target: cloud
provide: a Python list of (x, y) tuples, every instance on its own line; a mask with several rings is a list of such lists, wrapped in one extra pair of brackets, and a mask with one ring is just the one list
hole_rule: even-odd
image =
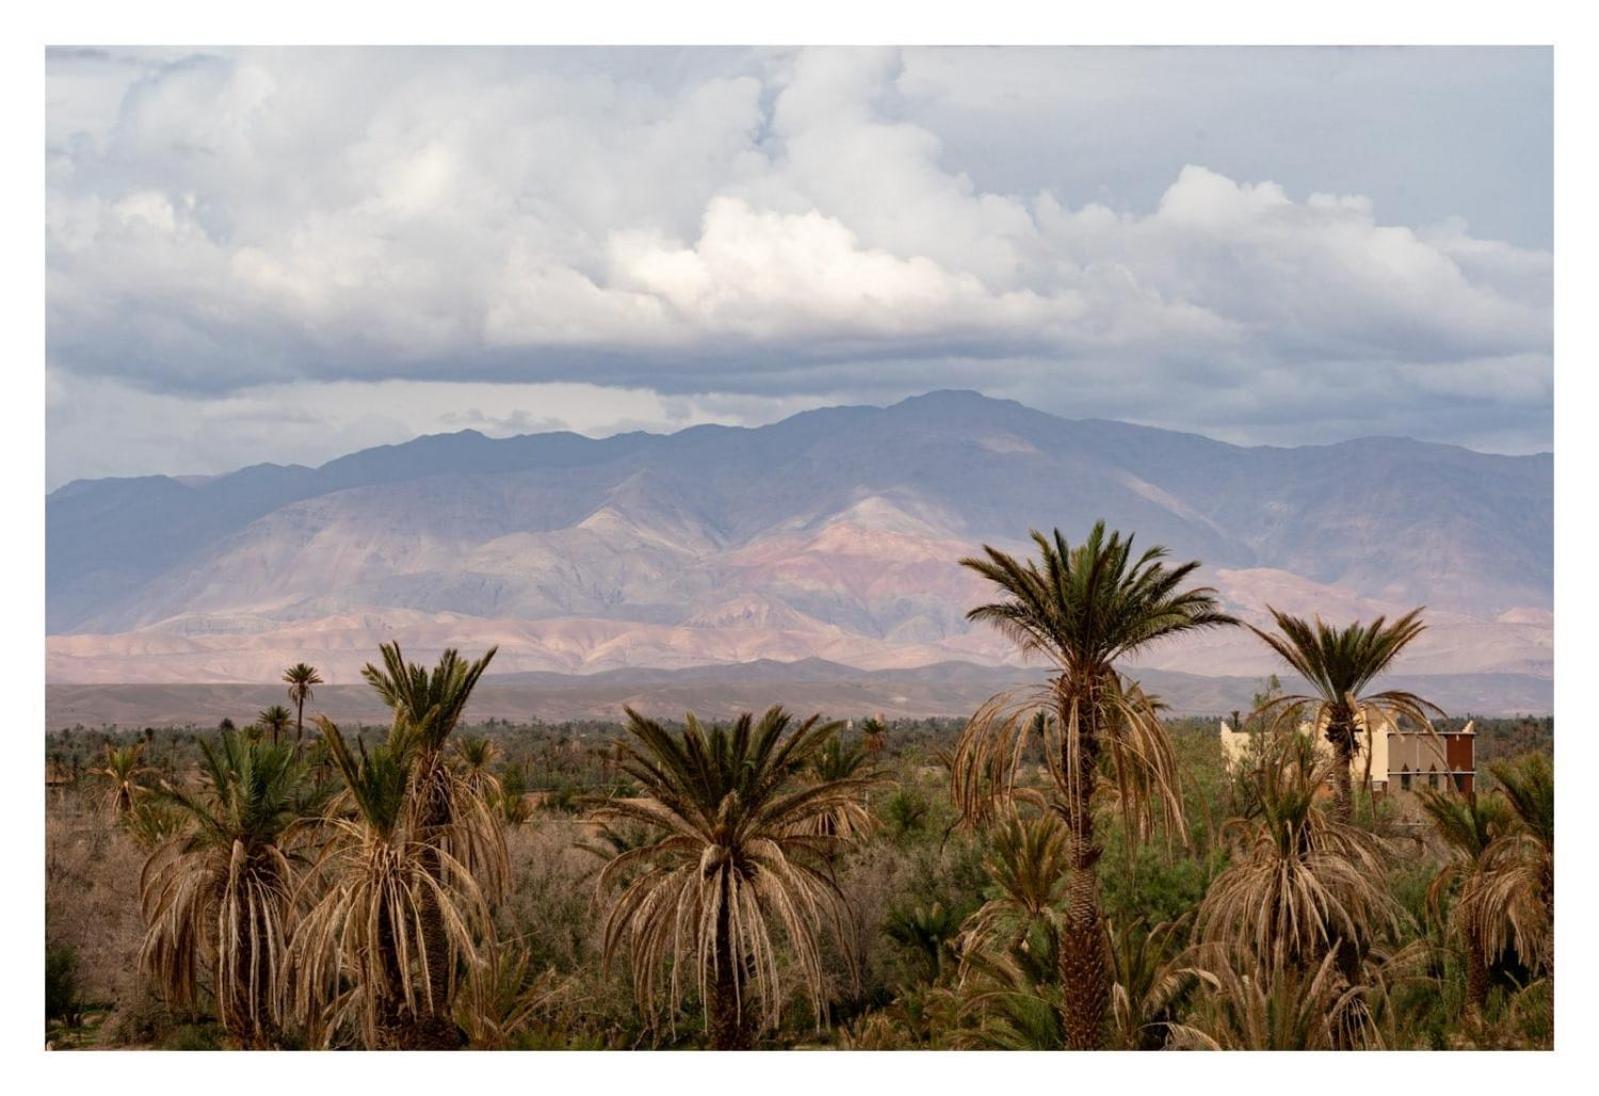
[[(943, 137), (1015, 103), (1018, 120), (1088, 101), (1137, 136), (1137, 119), (1111, 117), (1141, 84), (1109, 75), (1144, 69), (1147, 53), (1054, 55), (1038, 51), (436, 51), (292, 49), (213, 53), (53, 51), (48, 61), (47, 350), (62, 391), (133, 390), (167, 402), (235, 401), (294, 385), (601, 384), (671, 396), (743, 396), (765, 404), (905, 394), (943, 385), (975, 386), (1065, 412), (1111, 415), (1259, 441), (1378, 418), (1398, 432), (1514, 437), (1520, 447), (1547, 444), (1551, 366), (1551, 254), (1475, 235), (1447, 209), (1425, 224), (1388, 224), (1370, 197), (1289, 190), (1268, 178), (1234, 178), (1203, 164), (1174, 165), (1146, 208), (1079, 200), (1049, 185), (1007, 193), (981, 187), (986, 165), (962, 159)], [(57, 402), (51, 423), (64, 437), (91, 412)], [(1005, 155), (1023, 165), (1034, 152), (1018, 145)], [(344, 420), (345, 448), (365, 434)]]

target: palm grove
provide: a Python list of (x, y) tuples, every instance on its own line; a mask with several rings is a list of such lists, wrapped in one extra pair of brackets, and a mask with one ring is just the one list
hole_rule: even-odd
[[(1497, 761), (1482, 793), (1421, 790), (1411, 811), (1369, 793), (1354, 766), (1361, 738), (1401, 726), (1430, 732), (1436, 708), (1379, 680), (1423, 628), (1419, 613), (1340, 628), (1279, 613), (1260, 637), (1309, 691), (1257, 697), (1246, 764), (1226, 769), (1212, 736), (1179, 728), (1124, 669), (1126, 658), (1173, 635), (1239, 626), (1193, 571), (1098, 524), (1081, 543), (1035, 533), (1033, 559), (991, 549), (962, 563), (991, 582), (995, 598), (968, 613), (1050, 667), (1046, 682), (992, 697), (946, 743), (897, 749), (891, 727), (797, 718), (777, 708), (724, 723), (666, 724), (629, 710), (621, 734), (590, 750), (594, 779), (536, 793), (539, 759), (512, 760), (516, 737), (469, 734), (463, 717), (494, 652), (418, 666), (389, 644), (364, 675), (392, 715), (385, 729), (353, 732), (305, 709), (322, 677), (304, 662), (285, 671), (290, 707), (273, 705), (251, 725), (197, 737), (193, 763), (156, 765), (149, 740), (110, 745), (74, 794), (80, 824), (50, 829), (47, 897), (96, 886), (108, 907), (132, 898), (146, 1014), (120, 1005), (107, 1043), (396, 1048), (597, 1046), (755, 1046), (1266, 1049), (1548, 1045), (1552, 1032), (1553, 782), (1548, 756), (1537, 751)], [(50, 926), (46, 1030), (63, 1046), (84, 1026), (77, 952)], [(116, 841), (144, 850), (130, 896), (73, 864)]]

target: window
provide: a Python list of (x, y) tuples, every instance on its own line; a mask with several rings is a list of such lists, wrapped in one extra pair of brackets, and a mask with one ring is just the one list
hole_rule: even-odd
[(1404, 791), (1410, 791), (1412, 786), (1412, 775), (1406, 764), (1401, 770), (1400, 779), (1401, 789)]
[(1456, 792), (1465, 793), (1465, 784), (1466, 778), (1464, 773), (1453, 773), (1453, 781)]
[(1436, 764), (1430, 768), (1428, 779), (1428, 787), (1436, 789), (1438, 786), (1438, 774)]

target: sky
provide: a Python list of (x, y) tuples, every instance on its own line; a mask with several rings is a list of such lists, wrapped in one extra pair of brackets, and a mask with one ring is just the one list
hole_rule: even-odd
[(937, 388), (972, 388), (1068, 417), (1114, 418), (1250, 444), (1304, 444), (1394, 434), (1518, 454), (1552, 447), (1552, 72), (1546, 48), (955, 48), (937, 49), (151, 49), (52, 48), (46, 56), (47, 476), (50, 487), (92, 475), (210, 474), (264, 461), (315, 464), (356, 449), (440, 431), (672, 430), (703, 422), (759, 425), (814, 406), (891, 401)]

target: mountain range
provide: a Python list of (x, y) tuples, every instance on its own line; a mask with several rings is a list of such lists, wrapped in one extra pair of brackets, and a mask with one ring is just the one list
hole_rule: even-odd
[[(969, 392), (935, 392), (887, 407), (828, 407), (755, 429), (703, 425), (671, 434), (628, 433), (597, 440), (565, 432), (492, 439), (471, 430), (361, 451), (317, 467), (259, 465), (218, 477), (149, 477), (74, 481), (47, 496), (47, 673), (52, 684), (272, 682), (287, 662), (313, 661), (331, 682), (351, 683), (382, 640), (399, 640), (412, 657), (499, 644), (495, 671), (570, 673), (819, 659), (863, 670), (902, 670), (955, 660), (997, 666), (1016, 661), (1005, 640), (963, 618), (990, 591), (957, 561), (985, 544), (1025, 551), (1028, 530), (1058, 527), (1074, 542), (1098, 519), (1204, 565), (1200, 575), (1244, 619), (1263, 624), (1267, 605), (1342, 621), (1426, 605), (1429, 630), (1402, 662), (1405, 674), (1507, 675), (1547, 682), (1552, 673), (1552, 455), (1504, 456), (1399, 438), (1366, 438), (1328, 446), (1240, 447), (1198, 436), (1101, 420), (1070, 420)], [(1138, 664), (1183, 675), (1253, 676), (1274, 668), (1261, 643), (1242, 628), (1151, 648)]]

